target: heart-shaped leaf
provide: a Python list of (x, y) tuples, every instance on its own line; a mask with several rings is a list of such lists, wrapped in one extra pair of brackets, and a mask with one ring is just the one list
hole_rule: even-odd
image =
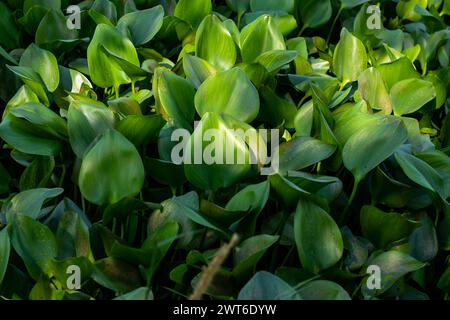
[(93, 203), (101, 205), (103, 204), (114, 203), (126, 197), (135, 195), (139, 193), (142, 187), (144, 180), (144, 167), (139, 154), (134, 145), (118, 132), (114, 130), (107, 130), (98, 141), (85, 155), (82, 162), (79, 175), (79, 183), (80, 189), (84, 197)]
[(201, 23), (197, 31), (195, 41), (195, 48), (196, 56), (203, 59), (219, 70), (222, 71), (227, 70), (233, 67), (235, 63), (237, 54), (234, 41), (231, 34), (219, 19), (219, 18), (214, 15), (209, 15)]
[(219, 73), (208, 78), (199, 88), (195, 96), (195, 107), (200, 116), (203, 116), (206, 112), (224, 113), (245, 122), (250, 122), (255, 119), (259, 111), (260, 102), (258, 92), (245, 73), (245, 72), (238, 68), (233, 69)]
[(361, 41), (347, 30), (346, 28), (343, 28), (341, 32), (341, 38), (335, 49), (333, 57), (333, 65), (334, 71), (337, 76), (342, 82), (344, 84), (348, 82), (356, 81), (360, 75), (367, 67), (368, 59), (366, 49)]
[(243, 29), (240, 36), (240, 42), (241, 54), (244, 62), (250, 63), (255, 61), (260, 55), (268, 51), (275, 50), (285, 50), (286, 48), (283, 36), (276, 26), (271, 16), (267, 15), (262, 15), (257, 19)]

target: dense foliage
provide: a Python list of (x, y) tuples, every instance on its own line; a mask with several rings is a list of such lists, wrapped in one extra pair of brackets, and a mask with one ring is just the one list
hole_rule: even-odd
[[(450, 147), (450, 66), (450, 0), (177, 0), (1, 0), (0, 5), (0, 109), (0, 297), (7, 299), (187, 299), (196, 287), (205, 299), (447, 299), (450, 288)], [(228, 135), (233, 128), (251, 132), (274, 128), (280, 138), (259, 141), (261, 146), (279, 145), (270, 153), (278, 166), (270, 175), (262, 174), (264, 162), (237, 164), (175, 163), (172, 153), (178, 142), (170, 138), (180, 128), (189, 133), (187, 149), (208, 149), (195, 122)], [(248, 141), (238, 141), (232, 153), (247, 159), (254, 149)], [(233, 233), (240, 239), (215, 255), (220, 248), (231, 241)], [(213, 280), (210, 285), (200, 280), (207, 271)], [(81, 288), (77, 288), (77, 269)]]

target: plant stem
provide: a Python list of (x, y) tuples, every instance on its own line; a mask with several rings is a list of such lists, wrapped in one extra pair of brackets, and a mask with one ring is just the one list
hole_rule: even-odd
[(346, 206), (339, 219), (339, 225), (344, 225), (347, 221), (349, 217), (348, 216), (350, 211), (349, 211), (356, 195), (359, 184), (359, 180), (355, 179), (355, 180), (350, 198), (349, 199)]
[(119, 86), (116, 86), (115, 88), (114, 86), (115, 96), (117, 100), (120, 96), (119, 93)]
[(307, 25), (303, 25), (301, 29), (298, 34), (298, 36), (299, 38), (302, 34), (308, 27)]
[(326, 43), (328, 44), (331, 38), (331, 34), (332, 35), (336, 24), (342, 12), (343, 8), (341, 7), (338, 12), (334, 20), (333, 21), (330, 31), (328, 35)]

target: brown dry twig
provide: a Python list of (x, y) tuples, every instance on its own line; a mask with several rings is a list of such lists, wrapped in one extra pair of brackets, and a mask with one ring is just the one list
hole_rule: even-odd
[(202, 297), (208, 289), (214, 278), (221, 266), (225, 261), (233, 247), (238, 243), (239, 239), (238, 234), (233, 234), (233, 235), (229, 243), (223, 245), (217, 252), (215, 256), (208, 266), (203, 270), (201, 277), (192, 294), (189, 299), (192, 300), (201, 300)]

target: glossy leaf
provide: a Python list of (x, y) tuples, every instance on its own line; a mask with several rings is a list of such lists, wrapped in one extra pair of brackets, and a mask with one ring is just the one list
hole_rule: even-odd
[(38, 219), (40, 216), (41, 209), (45, 201), (49, 199), (53, 198), (61, 194), (64, 190), (60, 188), (55, 188), (51, 189), (45, 188), (37, 188), (24, 191), (14, 196), (7, 205), (2, 209), (6, 212), (8, 220), (12, 220), (13, 216), (20, 215), (25, 215), (34, 219)]
[(407, 79), (409, 80), (404, 80), (397, 83), (391, 88), (391, 95), (393, 108), (396, 115), (402, 115), (412, 113), (418, 110), (426, 104), (436, 97), (436, 92), (434, 88), (432, 83), (424, 80), (416, 79)]
[(274, 244), (279, 238), (278, 236), (262, 235), (258, 235), (245, 240), (236, 248), (233, 257), (235, 266), (233, 270), (233, 275), (239, 279), (245, 278), (245, 276), (250, 275), (256, 266), (256, 265), (268, 248)]
[(271, 16), (263, 15), (253, 22), (245, 27), (241, 32), (240, 39), (241, 54), (244, 62), (253, 62), (262, 54), (268, 51), (275, 50), (285, 50), (286, 48), (283, 37), (279, 30), (277, 28)]
[(104, 88), (109, 87), (117, 87), (122, 84), (131, 83), (130, 79), (124, 71), (118, 68), (110, 62), (110, 60), (105, 52), (101, 50), (102, 46), (112, 53), (116, 56), (134, 65), (139, 67), (139, 62), (136, 50), (130, 40), (124, 37), (114, 28), (105, 24), (99, 24), (96, 28), (94, 35), (89, 45), (87, 52), (87, 56), (90, 75), (93, 82), (97, 85)]
[(218, 72), (213, 66), (206, 61), (198, 57), (190, 55), (186, 53), (183, 57), (183, 68), (185, 73), (188, 80), (190, 80), (193, 85), (198, 89), (203, 82), (209, 77), (214, 75)]
[(330, 0), (318, 1), (311, 0), (307, 0), (303, 1), (299, 8), (303, 24), (303, 28), (316, 28), (321, 26), (328, 22), (331, 17), (332, 13), (332, 8)]
[(149, 42), (157, 33), (161, 27), (163, 22), (164, 11), (162, 6), (157, 6), (149, 9), (133, 12), (128, 13), (121, 17), (118, 22), (118, 26), (122, 25), (126, 27), (130, 33), (133, 44), (137, 46), (143, 45)]
[(93, 142), (96, 138), (107, 130), (113, 128), (114, 124), (114, 116), (112, 112), (102, 104), (78, 101), (74, 101), (70, 106), (68, 111), (67, 122), (69, 139), (72, 149), (79, 158), (82, 158)]
[(362, 97), (367, 103), (371, 108), (379, 110), (381, 109), (384, 113), (388, 115), (392, 113), (392, 105), (390, 97), (383, 79), (380, 73), (377, 69), (373, 68), (369, 68), (364, 71), (358, 78), (358, 89)]
[[(363, 130), (353, 135), (346, 143), (343, 150), (343, 158), (344, 164), (353, 174), (358, 182), (365, 177), (365, 175), (393, 154), (399, 146), (405, 142), (407, 138), (407, 132), (405, 126), (400, 120), (392, 119), (388, 119), (370, 127), (372, 130)], [(373, 156), (367, 158), (368, 153)]]
[(195, 96), (195, 108), (201, 117), (208, 112), (225, 113), (235, 118), (245, 122), (250, 122), (256, 118), (259, 110), (260, 102), (258, 92), (245, 73), (240, 68), (234, 68), (210, 77), (200, 86)]
[[(404, 253), (396, 251), (388, 251), (380, 254), (368, 262), (371, 265), (375, 265), (379, 267), (381, 271), (381, 289), (370, 289), (366, 286), (362, 287), (363, 296), (371, 297), (378, 296), (387, 290), (400, 278), (409, 273), (423, 268), (425, 264)], [(366, 279), (362, 280), (366, 282)]]
[(310, 201), (305, 199), (301, 199), (298, 204), (294, 218), (294, 226), (295, 240), (302, 265), (308, 270), (317, 274), (320, 270), (328, 268), (334, 265), (341, 257), (343, 253), (343, 242), (341, 234), (335, 221), (331, 218), (327, 212), (317, 205)]
[(59, 77), (59, 71), (57, 61), (55, 56), (49, 51), (41, 49), (33, 44), (25, 50), (21, 57), (20, 62), (20, 66), (29, 67), (40, 76), (46, 87), (48, 91), (53, 92), (58, 86), (60, 78)]
[(345, 84), (345, 83), (357, 80), (360, 75), (367, 67), (368, 60), (366, 50), (362, 42), (348, 31), (347, 29), (343, 28), (341, 32), (341, 38), (335, 49), (333, 57), (333, 65), (334, 71), (339, 79)]
[(180, 19), (190, 23), (193, 27), (197, 27), (203, 19), (205, 17), (212, 12), (212, 7), (211, 0), (179, 0), (175, 8), (174, 16)]
[(231, 34), (217, 17), (213, 15), (209, 15), (201, 23), (197, 31), (195, 41), (195, 48), (196, 56), (205, 60), (220, 71), (227, 70), (233, 67), (236, 61), (237, 54), (234, 41)]
[(84, 157), (80, 168), (79, 181), (80, 189), (84, 197), (95, 204), (103, 204), (114, 203), (126, 197), (135, 195), (139, 193), (142, 187), (144, 180), (144, 168), (139, 154), (133, 144), (117, 131), (113, 130), (107, 130)]
[(238, 296), (238, 300), (300, 300), (300, 297), (296, 294), (294, 289), (288, 284), (284, 281), (278, 277), (270, 273), (263, 271), (259, 271), (261, 272), (256, 273), (252, 279), (241, 289)]
[(166, 121), (178, 127), (189, 129), (194, 118), (195, 113), (194, 104), (194, 99), (195, 91), (193, 85), (185, 79), (169, 71), (160, 68), (156, 70), (153, 80), (153, 91), (155, 95), (157, 108)]

